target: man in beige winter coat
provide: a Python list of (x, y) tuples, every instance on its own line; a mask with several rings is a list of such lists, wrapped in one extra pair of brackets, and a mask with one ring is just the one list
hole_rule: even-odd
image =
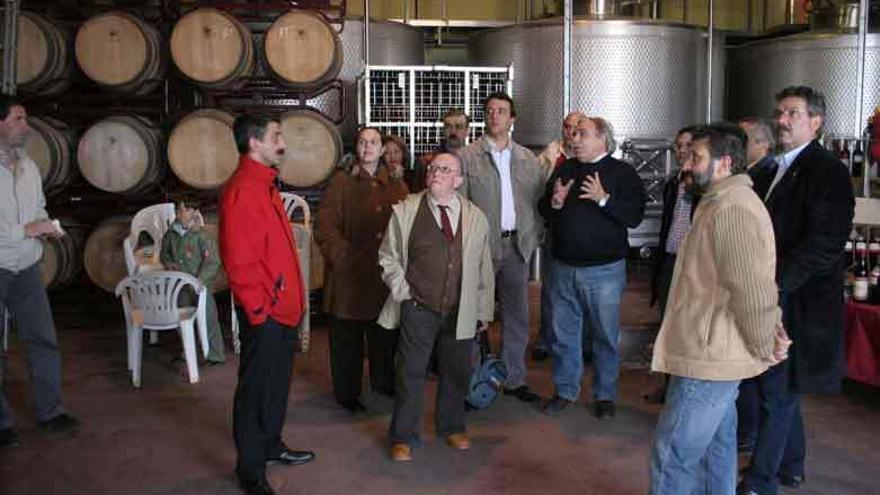
[(650, 461), (651, 495), (676, 495), (693, 493), (696, 486), (704, 487), (699, 493), (733, 494), (736, 489), (736, 414), (735, 401), (740, 381), (757, 375), (786, 358), (789, 342), (782, 328), (775, 274), (775, 242), (770, 218), (745, 171), (745, 141), (743, 132), (731, 124), (717, 124), (694, 129), (692, 150), (682, 169), (682, 174), (692, 176), (689, 187), (702, 196), (691, 226), (678, 252), (668, 304), (654, 350), (652, 370), (671, 375), (664, 408), (659, 419)]
[(401, 328), (396, 362), (397, 386), (390, 436), (390, 457), (396, 461), (410, 461), (412, 445), (417, 442), (422, 419), (425, 370), (435, 342), (439, 342), (439, 381), (436, 413), (437, 435), (444, 438), (451, 448), (462, 450), (469, 448), (470, 441), (466, 434), (464, 402), (470, 377), (473, 340), (478, 329), (483, 330), (493, 314), (494, 277), (487, 218), (475, 205), (456, 192), (463, 180), (459, 158), (449, 152), (435, 155), (427, 170), (426, 190), (409, 196), (395, 206), (379, 253), (382, 278), (391, 290), (377, 322), (384, 328)]

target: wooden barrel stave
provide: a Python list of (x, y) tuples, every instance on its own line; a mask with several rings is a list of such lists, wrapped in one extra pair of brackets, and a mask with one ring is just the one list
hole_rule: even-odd
[(21, 11), (19, 18), (19, 33), (16, 57), (16, 81), (17, 89), (24, 93), (57, 94), (69, 86), (72, 67), (67, 31), (46, 17), (31, 11)]
[(182, 74), (193, 82), (208, 88), (226, 88), (236, 85), (242, 78), (251, 74), (254, 68), (254, 50), (251, 34), (247, 27), (231, 15), (213, 8), (199, 8), (186, 14), (176, 23), (171, 35), (170, 44), (170, 52), (175, 65)]
[(168, 138), (167, 149), (168, 162), (172, 170), (181, 181), (195, 188), (208, 190), (220, 187), (234, 172), (238, 164), (238, 154), (232, 128), (234, 118), (232, 114), (219, 109), (203, 108), (188, 114), (176, 124)]
[(83, 239), (81, 225), (69, 219), (60, 219), (65, 235), (59, 238), (51, 238), (43, 241), (43, 254), (40, 263), (44, 284), (48, 290), (56, 289), (72, 281), (82, 271), (83, 261)]
[(341, 157), (342, 141), (339, 132), (333, 123), (315, 111), (298, 109), (284, 113), (281, 117), (281, 128), (286, 147), (285, 156), (279, 168), (279, 176), (284, 183), (297, 187), (311, 187), (324, 181), (334, 170)]
[(84, 178), (95, 187), (108, 192), (124, 194), (136, 194), (156, 184), (162, 177), (162, 135), (156, 125), (143, 117), (126, 115), (113, 115), (93, 124), (83, 135), (79, 142), (77, 153), (79, 168)]
[(292, 10), (277, 19), (270, 27), (266, 34), (263, 45), (265, 57), (269, 71), (283, 84), (304, 91), (318, 89), (337, 77), (342, 65), (342, 47), (338, 35), (328, 23), (319, 15), (308, 11)]
[(69, 184), (73, 175), (74, 167), (72, 161), (72, 155), (76, 140), (75, 132), (68, 126), (62, 122), (49, 117), (42, 117), (30, 116), (27, 121), (33, 132), (25, 145), (26, 151), (40, 169), (45, 194), (52, 194), (59, 191)]
[(166, 67), (162, 50), (162, 39), (157, 29), (134, 15), (119, 11), (110, 11), (92, 17), (85, 21), (78, 31), (75, 40), (75, 51), (77, 62), (85, 75), (106, 89), (139, 94), (148, 94), (161, 86)]
[(127, 271), (123, 249), (123, 241), (129, 235), (131, 216), (116, 216), (103, 221), (91, 232), (86, 241), (84, 250), (83, 263), (86, 272), (91, 281), (108, 292), (113, 292), (118, 282), (127, 276)]

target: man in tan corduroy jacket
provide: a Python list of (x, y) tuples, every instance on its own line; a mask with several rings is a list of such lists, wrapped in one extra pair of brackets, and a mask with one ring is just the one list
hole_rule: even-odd
[(707, 489), (705, 493), (734, 494), (736, 487), (736, 416), (735, 401), (740, 380), (758, 375), (771, 365), (784, 360), (790, 343), (782, 327), (775, 276), (775, 244), (771, 220), (760, 198), (753, 192), (751, 180), (745, 173), (745, 137), (743, 132), (731, 124), (714, 124), (694, 130), (691, 154), (682, 167), (682, 173), (692, 175), (691, 188), (702, 195), (692, 225), (679, 250), (666, 311), (654, 350), (652, 369), (671, 375), (665, 406), (658, 421), (651, 457), (651, 495), (692, 493), (697, 483)]

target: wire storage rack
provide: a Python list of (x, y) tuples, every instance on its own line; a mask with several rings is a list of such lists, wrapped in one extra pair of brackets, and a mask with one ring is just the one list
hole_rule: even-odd
[(437, 148), (442, 140), (442, 117), (449, 109), (460, 109), (471, 118), (469, 141), (482, 135), (485, 125), (482, 105), (486, 97), (497, 92), (512, 94), (513, 74), (512, 66), (504, 67), (416, 66), (390, 66), (368, 65), (358, 84), (359, 98), (359, 122), (364, 125), (376, 127), (386, 133), (397, 135), (407, 142), (410, 163), (414, 163), (416, 158)]

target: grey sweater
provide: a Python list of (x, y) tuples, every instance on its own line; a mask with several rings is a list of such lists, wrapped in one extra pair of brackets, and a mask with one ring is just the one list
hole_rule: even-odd
[(48, 215), (45, 209), (45, 198), (43, 193), (41, 177), (37, 165), (23, 150), (19, 150), (20, 156), (14, 171), (0, 164), (0, 269), (16, 273), (30, 267), (41, 259), (43, 247), (40, 240), (35, 238), (26, 238), (25, 233), (25, 225), (37, 219), (47, 219)]

